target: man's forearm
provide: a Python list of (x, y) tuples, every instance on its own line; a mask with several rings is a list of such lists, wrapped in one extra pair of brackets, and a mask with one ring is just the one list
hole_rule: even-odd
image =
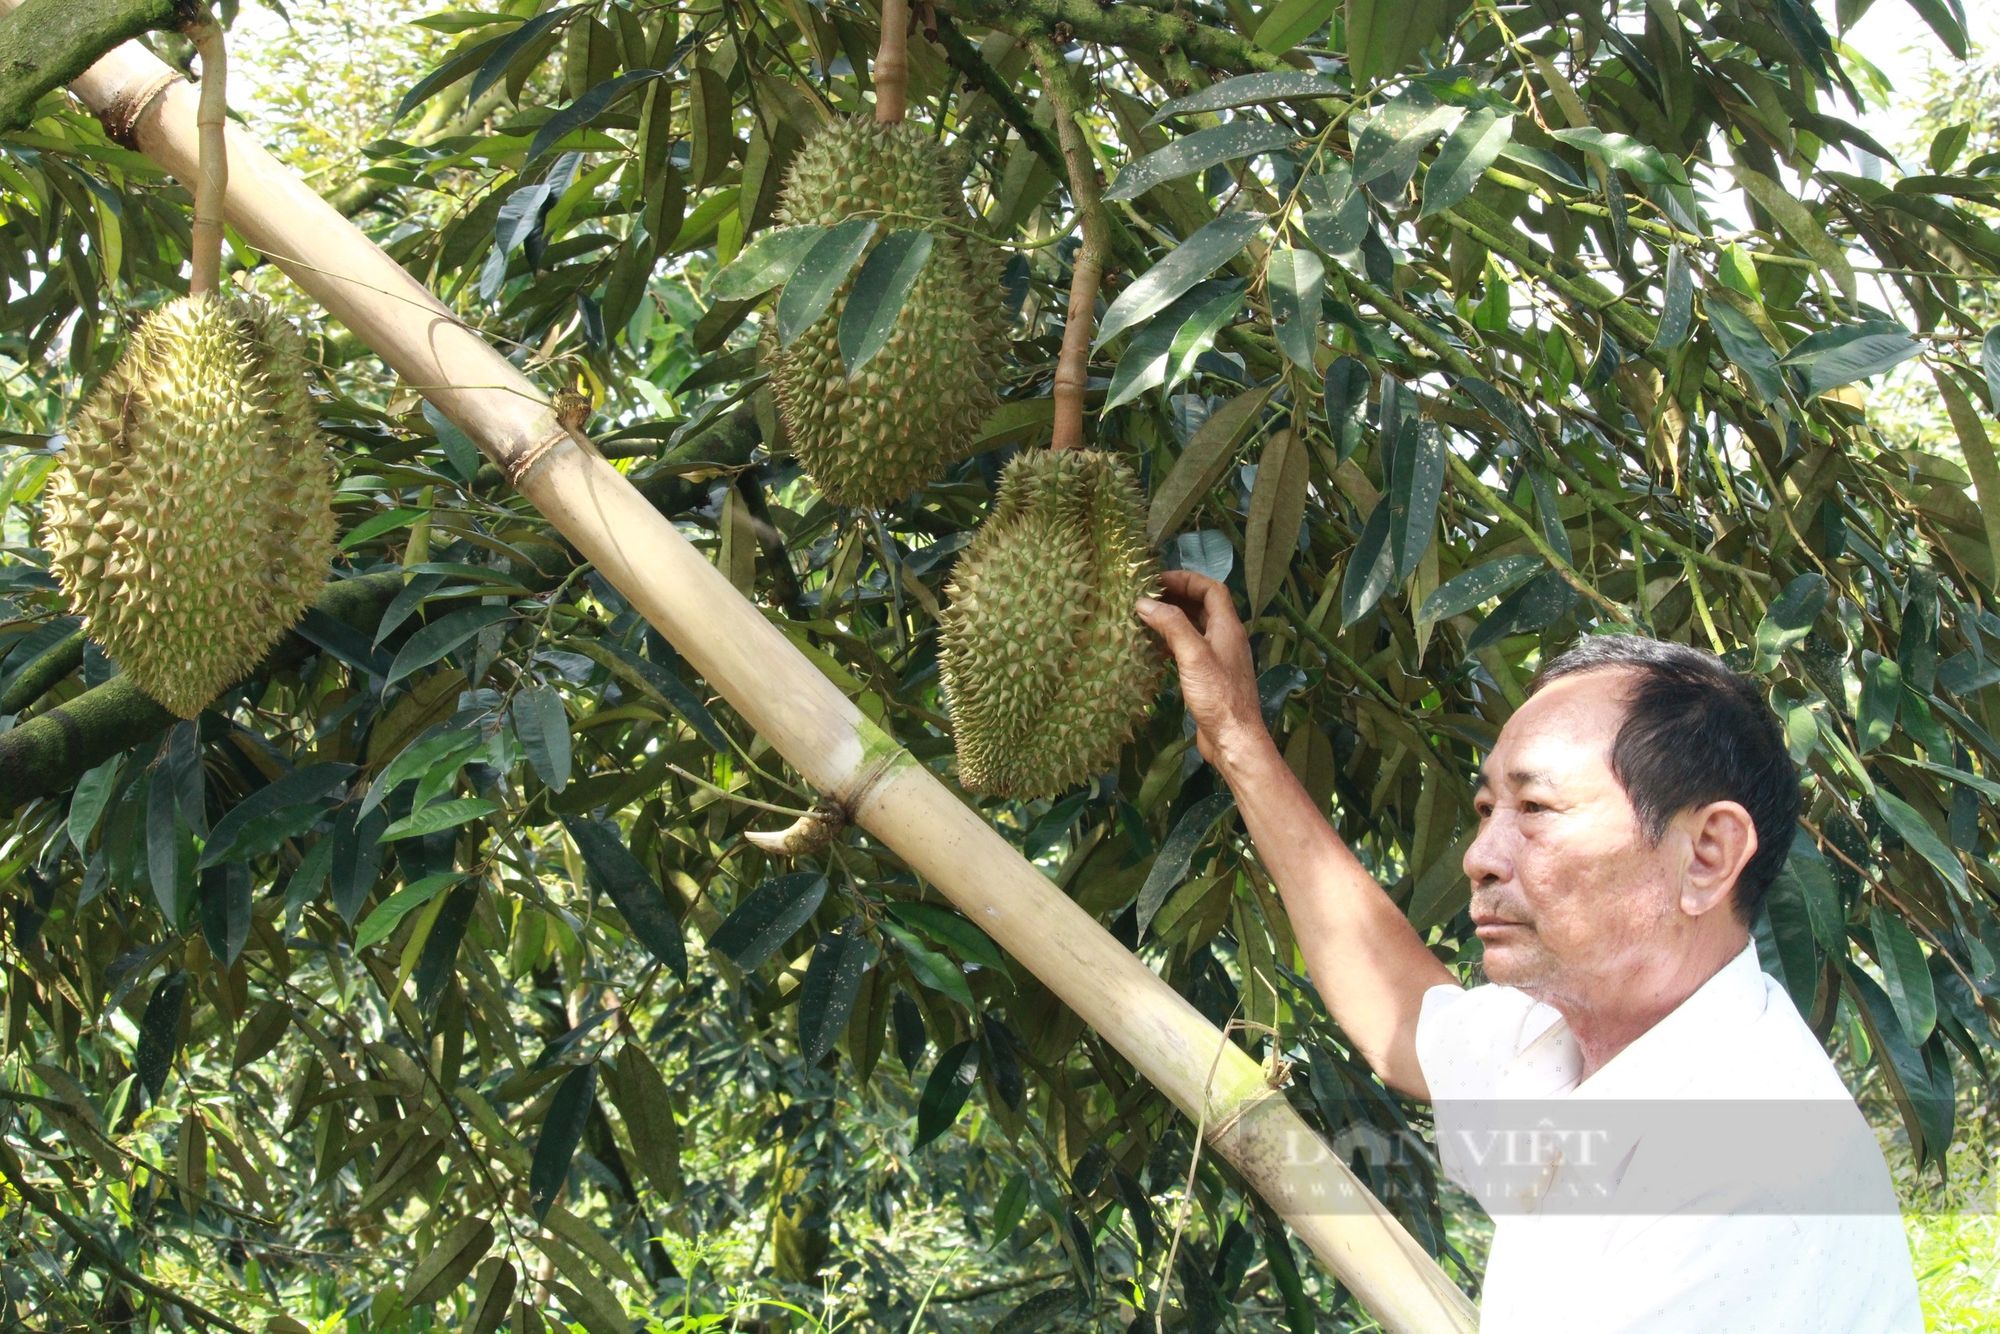
[(1218, 771), (1229, 784), (1257, 852), (1280, 891), (1311, 977), (1344, 1032), (1387, 1083), (1414, 1096), (1427, 1096), (1427, 1087), (1417, 1062), (1414, 1035), (1423, 992), (1434, 986), (1456, 984), (1452, 973), (1430, 953), (1394, 903), (1335, 832), (1280, 755), (1268, 733), (1260, 725), (1221, 740), (1215, 760)]

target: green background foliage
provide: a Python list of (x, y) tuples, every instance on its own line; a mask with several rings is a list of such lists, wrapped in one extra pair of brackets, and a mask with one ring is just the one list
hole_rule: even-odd
[[(1981, 352), (2000, 263), (1986, 65), (1938, 81), (1919, 143), (1878, 181), (1852, 169), (1865, 65), (1836, 35), (1866, 3), (1280, 3), (940, 2), (918, 8), (909, 105), (960, 167), (974, 229), (1003, 246), (1012, 353), (1001, 406), (966, 464), (879, 514), (831, 507), (793, 463), (756, 352), (785, 270), (755, 276), (788, 158), (827, 116), (868, 113), (878, 11), (854, 0), (505, 2), (420, 16), (359, 0), (285, 25), (259, 10), (235, 29), (274, 148), (550, 391), (574, 394), (603, 450), (866, 713), (941, 775), (952, 773), (949, 703), (937, 688), (937, 614), (1009, 452), (1045, 442), (1076, 236), (1047, 97), (1021, 39), (1049, 33), (1066, 47), (1115, 225), (1088, 432), (1143, 478), (1162, 560), (1226, 579), (1251, 620), (1267, 719), (1295, 771), (1444, 959), (1478, 977), (1462, 874), (1470, 775), (1539, 662), (1582, 635), (1622, 628), (1711, 647), (1760, 680), (1808, 777), (1808, 812), (1756, 934), (1760, 955), (1847, 1070), (1893, 1147), (1912, 1204), (1960, 1202), (1990, 1135), (1999, 985), (2000, 473), (1990, 443), (2000, 346)], [(1345, 1329), (1367, 1319), (1132, 1068), (935, 891), (854, 830), (814, 857), (767, 855), (743, 834), (781, 828), (817, 799), (439, 415), (233, 239), (227, 267), (305, 323), (341, 477), (339, 583), (266, 666), (189, 724), (135, 712), (88, 769), (24, 748), (33, 720), (101, 717), (118, 668), (80, 638), (37, 549), (39, 501), (69, 408), (115, 360), (132, 319), (184, 287), (188, 195), (57, 93), (0, 145), (0, 372), (7, 386), (0, 614), (0, 770), (16, 800), (1, 838), (1, 1275), (14, 1321), (41, 1330), (222, 1321), (269, 1330), (624, 1329), (1128, 1329)], [(1057, 798), (980, 806), (1055, 882), (1258, 1056), (1426, 1248), (1475, 1291), (1485, 1225), (1421, 1152), (1425, 1110), (1385, 1091), (1324, 1015), (1286, 921), (1170, 686), (1115, 770)], [(1949, 1249), (1992, 1245), (1990, 1230), (1936, 1218), (1912, 1228), (1946, 1277), (1928, 1291), (1940, 1321), (1985, 1319)], [(1965, 57), (1954, 0), (1910, 9)]]

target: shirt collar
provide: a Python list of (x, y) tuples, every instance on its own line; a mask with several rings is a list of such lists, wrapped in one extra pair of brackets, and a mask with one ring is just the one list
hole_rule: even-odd
[(1673, 1096), (1697, 1076), (1704, 1062), (1712, 1057), (1716, 1033), (1739, 1031), (1762, 1015), (1768, 1000), (1761, 965), (1753, 942), (1747, 945), (1678, 1006), (1572, 1090), (1576, 1095), (1593, 1098), (1649, 1098)]

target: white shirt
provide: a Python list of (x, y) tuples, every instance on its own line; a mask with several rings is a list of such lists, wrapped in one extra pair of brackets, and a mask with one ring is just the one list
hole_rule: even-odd
[(1482, 1301), (1482, 1334), (1920, 1334), (1923, 1322), (1906, 1239), (1886, 1165), (1851, 1096), (1782, 987), (1762, 973), (1754, 947), (1747, 947), (1689, 998), (1585, 1081), (1579, 1047), (1560, 1013), (1512, 987), (1439, 987), (1425, 993), (1416, 1035), (1417, 1054), (1435, 1104), (1440, 1160), (1447, 1175), (1478, 1196), (1496, 1222)]

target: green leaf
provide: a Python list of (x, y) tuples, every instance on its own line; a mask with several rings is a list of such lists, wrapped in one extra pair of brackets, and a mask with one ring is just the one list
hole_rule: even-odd
[(815, 948), (801, 988), (798, 1023), (801, 1059), (810, 1068), (823, 1061), (850, 1020), (863, 978), (874, 951), (857, 916), (821, 937)]
[(635, 69), (591, 87), (567, 106), (557, 111), (537, 131), (528, 149), (525, 162), (532, 163), (571, 132), (592, 123), (618, 100), (636, 88), (664, 76), (664, 71), (649, 69)]
[(1909, 0), (1910, 5), (1924, 20), (1952, 54), (1961, 61), (1968, 59), (1970, 50), (1963, 11), (1956, 0)]
[(920, 1148), (950, 1128), (965, 1105), (977, 1076), (979, 1049), (976, 1040), (966, 1040), (950, 1048), (942, 1054), (927, 1080), (919, 1101), (917, 1128), (911, 1148)]
[(512, 35), (503, 33), (474, 44), (450, 56), (409, 90), (399, 102), (391, 121), (392, 125), (438, 92), (473, 73), (498, 48)]
[(416, 520), (431, 513), (429, 509), (403, 508), (376, 514), (351, 530), (341, 539), (340, 546), (341, 550), (348, 550), (385, 533), (407, 526)]
[(1552, 137), (1601, 158), (1610, 167), (1628, 172), (1635, 180), (1650, 184), (1687, 184), (1687, 178), (1681, 164), (1644, 141), (1625, 134), (1603, 131), (1590, 127), (1550, 130)]
[(391, 685), (435, 663), (472, 640), (484, 629), (511, 619), (515, 614), (509, 607), (481, 605), (454, 612), (418, 630), (401, 648), (393, 661), (387, 680)]
[(1142, 393), (1167, 382), (1170, 351), (1187, 320), (1210, 301), (1228, 292), (1241, 294), (1248, 284), (1239, 279), (1226, 282), (1205, 282), (1196, 285), (1134, 332), (1115, 368), (1104, 405), (1105, 412), (1130, 401)]
[(1185, 136), (1126, 165), (1103, 195), (1105, 203), (1133, 200), (1166, 181), (1183, 177), (1223, 162), (1289, 147), (1297, 138), (1291, 129), (1258, 119), (1239, 119)]
[(1308, 371), (1314, 371), (1321, 303), (1325, 287), (1325, 265), (1313, 251), (1285, 247), (1273, 250), (1269, 258), (1267, 286), (1275, 339), (1288, 360)]
[(1846, 946), (1845, 915), (1831, 871), (1810, 834), (1802, 829), (1796, 833), (1786, 862), (1778, 878), (1795, 882), (1797, 892), (1806, 909), (1813, 936), (1821, 949), (1829, 953), (1844, 954)]
[(779, 345), (786, 348), (824, 315), (833, 298), (864, 253), (878, 226), (872, 219), (851, 218), (828, 229), (804, 255), (785, 284), (776, 308), (776, 323)]
[(448, 772), (455, 774), (471, 754), (482, 747), (484, 741), (479, 731), (473, 728), (456, 728), (429, 735), (404, 748), (383, 769), (371, 786), (360, 807), (360, 813), (365, 816), (376, 809), (392, 790), (402, 783), (449, 766)]
[(1378, 502), (1371, 512), (1355, 545), (1349, 553), (1341, 587), (1340, 602), (1343, 628), (1352, 624), (1373, 609), (1394, 582), (1395, 550), (1391, 542), (1391, 508), (1386, 499)]
[(1895, 659), (1881, 656), (1864, 650), (1861, 661), (1862, 690), (1857, 716), (1858, 752), (1864, 754), (1887, 742), (1893, 733), (1903, 693), (1901, 668)]
[[(526, 52), (557, 23), (584, 6), (568, 6), (549, 11), (527, 21), (500, 40), (480, 68), (467, 94), (466, 103), (474, 102), (491, 87), (507, 75), (516, 57)], [(399, 108), (398, 119), (404, 112)]]
[(611, 899), (632, 936), (663, 964), (685, 981), (690, 972), (682, 931), (663, 891), (628, 848), (616, 825), (567, 813), (560, 819), (581, 853), (591, 882)]
[(968, 1009), (974, 1008), (974, 1001), (962, 969), (949, 957), (931, 949), (912, 932), (889, 921), (880, 922), (881, 931), (900, 946), (910, 972), (922, 984), (949, 997)]
[(1275, 384), (1254, 389), (1235, 397), (1210, 414), (1181, 453), (1165, 478), (1156, 484), (1147, 516), (1147, 541), (1155, 546), (1166, 536), (1176, 531), (1219, 481), (1258, 414), (1275, 390)]
[(1413, 574), (1433, 538), (1446, 468), (1446, 447), (1440, 427), (1430, 419), (1404, 420), (1393, 458), (1389, 488), (1385, 503), (1389, 506), (1389, 545), (1393, 555), (1395, 579), (1401, 581)]
[(1996, 409), (2000, 411), (2000, 324), (1996, 324), (1983, 338), (1981, 348), (1981, 364), (1991, 403)]
[(548, 1107), (531, 1161), (529, 1180), (531, 1210), (538, 1221), (544, 1220), (568, 1178), (570, 1166), (595, 1104), (596, 1066), (592, 1063), (579, 1066), (564, 1077)]
[(1345, 97), (1339, 86), (1323, 75), (1305, 70), (1281, 69), (1275, 71), (1237, 76), (1221, 80), (1198, 92), (1167, 101), (1145, 124), (1150, 127), (1170, 118), (1256, 104), (1292, 100)]
[(1693, 273), (1680, 244), (1670, 245), (1665, 269), (1661, 317), (1648, 351), (1656, 353), (1670, 351), (1683, 345), (1691, 333), (1693, 318)]
[(1510, 141), (1502, 149), (1499, 157), (1512, 163), (1539, 171), (1568, 186), (1582, 188), (1584, 181), (1565, 160), (1551, 151)]
[(1802, 1016), (1812, 1012), (1821, 973), (1807, 907), (1799, 894), (1796, 882), (1782, 875), (1769, 888), (1754, 932), (1766, 971), (1777, 977), (1784, 985), (1794, 1005)]
[(511, 709), (515, 733), (535, 770), (550, 790), (560, 793), (568, 784), (572, 766), (572, 751), (569, 719), (560, 690), (547, 684), (529, 688), (516, 696)]
[(1368, 232), (1371, 217), (1366, 196), (1356, 185), (1348, 163), (1335, 161), (1319, 172), (1304, 178), (1300, 189), (1309, 206), (1300, 219), (1300, 224), (1310, 240), (1328, 254), (1338, 256), (1351, 254), (1359, 248)]
[(1216, 824), (1235, 808), (1234, 797), (1226, 791), (1203, 798), (1185, 811), (1162, 845), (1142, 886), (1137, 901), (1137, 932), (1141, 939), (1169, 895), (1186, 878), (1194, 855)]
[(1784, 384), (1778, 366), (1778, 357), (1754, 322), (1731, 303), (1725, 292), (1713, 292), (1705, 304), (1710, 326), (1714, 330), (1726, 356), (1743, 371), (1755, 393), (1764, 404), (1780, 402), (1785, 396)]
[(1280, 0), (1261, 19), (1253, 39), (1256, 44), (1272, 54), (1283, 55), (1325, 25), (1336, 9), (1340, 7), (1341, 0)]
[(829, 887), (825, 875), (806, 870), (772, 878), (763, 882), (725, 919), (710, 938), (709, 947), (725, 955), (746, 973), (758, 968), (815, 914)]
[(1810, 209), (1775, 180), (1742, 163), (1729, 167), (1737, 182), (1832, 279), (1843, 295), (1852, 301), (1855, 295), (1855, 275), (1841, 245), (1827, 234)]
[(1785, 652), (1808, 637), (1828, 598), (1829, 586), (1824, 576), (1815, 572), (1797, 576), (1770, 605), (1757, 631), (1756, 656), (1752, 671), (1760, 675), (1768, 673), (1776, 668)]
[(393, 823), (376, 840), (383, 843), (430, 834), (457, 827), (500, 811), (501, 807), (490, 799), (467, 797), (434, 802)]
[(1937, 1002), (1931, 976), (1920, 942), (1895, 911), (1878, 905), (1869, 912), (1875, 959), (1883, 973), (1892, 1007), (1912, 1047), (1920, 1047), (1929, 1039), (1937, 1020)]
[(182, 968), (164, 976), (155, 987), (140, 1018), (139, 1036), (134, 1055), (134, 1069), (142, 1086), (156, 1103), (162, 1094), (181, 1042), (181, 1017), (190, 976)]
[(656, 698), (689, 723), (703, 740), (720, 754), (730, 750), (729, 739), (706, 706), (672, 671), (614, 641), (583, 639), (572, 642), (579, 651), (605, 664), (620, 676)]
[(1235, 257), (1263, 225), (1264, 217), (1256, 213), (1227, 212), (1199, 229), (1118, 295), (1106, 312), (1093, 347), (1102, 347), (1110, 338), (1161, 311), (1198, 282)]
[(1886, 1058), (1879, 1063), (1889, 1082), (1910, 1136), (1912, 1150), (1920, 1165), (1933, 1156), (1941, 1158), (1950, 1133), (1950, 1112), (1942, 1104), (1920, 1052), (1909, 1043), (1889, 997), (1876, 982), (1852, 960), (1842, 965), (1848, 986), (1860, 1002), (1857, 1008), (1873, 1046)]
[(1886, 371), (1921, 352), (1921, 345), (1899, 325), (1889, 321), (1872, 321), (1820, 331), (1799, 341), (1778, 364), (1804, 373), (1809, 396)]
[(1425, 177), (1421, 217), (1428, 217), (1454, 206), (1469, 196), (1511, 138), (1513, 116), (1500, 114), (1490, 107), (1480, 107), (1469, 113), (1443, 145)]
[(750, 299), (788, 281), (808, 253), (828, 232), (826, 227), (801, 225), (769, 228), (750, 241), (734, 260), (713, 274), (708, 285), (709, 294), (716, 299), (733, 301)]
[(933, 939), (946, 945), (966, 961), (1003, 972), (1007, 970), (1004, 956), (997, 945), (975, 924), (951, 909), (938, 904), (898, 902), (890, 905), (889, 914), (897, 922), (909, 928), (922, 931)]
[(426, 904), (441, 891), (468, 878), (469, 873), (454, 872), (428, 875), (406, 886), (378, 905), (364, 920), (357, 932), (353, 948), (359, 952), (390, 936), (409, 912)]
[(1199, 358), (1212, 347), (1221, 329), (1232, 321), (1244, 304), (1246, 297), (1245, 285), (1238, 279), (1216, 285), (1222, 290), (1193, 314), (1177, 333), (1169, 349), (1165, 382), (1171, 387), (1193, 374)]
[(1504, 595), (1546, 567), (1542, 558), (1536, 555), (1513, 555), (1495, 559), (1451, 579), (1436, 589), (1421, 606), (1417, 619), (1427, 622), (1435, 622), (1470, 611), (1490, 600)]
[(1327, 367), (1323, 389), (1325, 413), (1337, 460), (1343, 462), (1354, 454), (1362, 442), (1368, 407), (1368, 395), (1371, 384), (1366, 366), (1354, 357), (1343, 355), (1334, 359)]
[(275, 851), (282, 838), (269, 836), (267, 820), (295, 808), (307, 807), (310, 818), (303, 827), (308, 828), (322, 815), (318, 803), (356, 771), (352, 764), (324, 762), (298, 769), (254, 792), (230, 810), (212, 829), (197, 869), (204, 869), (224, 861), (253, 859)]
[(1364, 187), (1382, 179), (1406, 179), (1423, 148), (1458, 121), (1462, 114), (1459, 108), (1439, 103), (1429, 89), (1417, 83), (1391, 99), (1369, 120), (1355, 143), (1352, 168), (1354, 184)]
[(1915, 852), (1927, 862), (1951, 885), (1963, 893), (1967, 892), (1965, 869), (1958, 857), (1921, 814), (1900, 798), (1878, 785), (1873, 794), (1876, 805), (1889, 824)]
[(838, 342), (850, 380), (887, 344), (910, 291), (929, 258), (935, 241), (928, 231), (907, 230), (890, 233), (869, 253), (845, 301), (838, 327)]
[(1504, 599), (1467, 639), (1466, 652), (1470, 655), (1511, 635), (1541, 629), (1557, 620), (1575, 604), (1579, 596), (1559, 571), (1551, 569), (1522, 585)]
[(77, 781), (68, 810), (67, 823), (68, 837), (79, 854), (84, 854), (87, 844), (112, 796), (124, 757), (119, 754), (89, 770)]

